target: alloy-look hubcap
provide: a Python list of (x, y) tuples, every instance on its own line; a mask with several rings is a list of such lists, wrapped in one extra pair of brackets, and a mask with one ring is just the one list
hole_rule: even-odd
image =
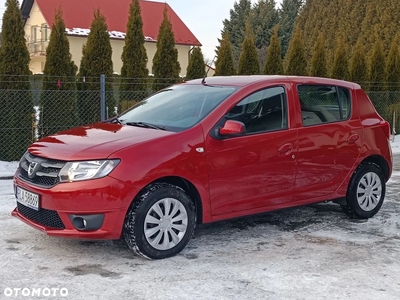
[(146, 239), (151, 246), (158, 250), (168, 250), (176, 246), (182, 239), (186, 233), (188, 222), (188, 217), (187, 212), (183, 204), (178, 200), (171, 198), (163, 198), (154, 204), (149, 210), (145, 218), (144, 231)]
[(376, 208), (380, 201), (382, 196), (382, 183), (380, 178), (377, 174), (373, 172), (369, 172), (364, 175), (361, 179), (358, 185), (357, 190), (357, 201), (361, 208), (365, 211), (370, 211)]

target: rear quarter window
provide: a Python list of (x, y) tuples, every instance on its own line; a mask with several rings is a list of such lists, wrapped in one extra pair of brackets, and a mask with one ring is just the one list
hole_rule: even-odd
[(298, 85), (297, 90), (301, 109), (303, 126), (311, 126), (325, 123), (338, 122), (349, 119), (351, 114), (351, 101), (350, 90), (343, 87), (327, 85)]

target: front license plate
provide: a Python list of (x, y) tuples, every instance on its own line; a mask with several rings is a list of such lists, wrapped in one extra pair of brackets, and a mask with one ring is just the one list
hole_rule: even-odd
[(16, 189), (16, 197), (17, 201), (23, 205), (33, 209), (35, 210), (39, 210), (39, 195), (28, 191), (17, 186)]

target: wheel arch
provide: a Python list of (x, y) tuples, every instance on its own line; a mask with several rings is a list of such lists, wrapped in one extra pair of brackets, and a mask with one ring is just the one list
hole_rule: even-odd
[(384, 175), (386, 181), (388, 181), (389, 180), (391, 171), (388, 163), (385, 159), (385, 158), (379, 155), (371, 155), (363, 160), (359, 165), (366, 163), (373, 163), (379, 166), (381, 169)]
[(183, 189), (189, 196), (193, 201), (196, 209), (197, 224), (202, 224), (203, 220), (203, 208), (200, 194), (194, 184), (192, 183), (188, 180), (184, 178), (177, 176), (165, 176), (167, 177), (162, 177), (155, 180), (151, 182), (141, 190), (139, 191), (138, 195), (140, 195), (143, 190), (148, 186), (155, 183), (166, 183), (174, 185), (179, 187)]

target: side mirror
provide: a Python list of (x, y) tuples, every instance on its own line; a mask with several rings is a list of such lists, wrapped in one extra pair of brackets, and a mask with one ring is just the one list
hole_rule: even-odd
[(233, 136), (241, 136), (245, 134), (246, 132), (245, 125), (241, 122), (233, 120), (227, 120), (222, 128), (220, 128), (218, 132), (220, 136), (232, 137)]

